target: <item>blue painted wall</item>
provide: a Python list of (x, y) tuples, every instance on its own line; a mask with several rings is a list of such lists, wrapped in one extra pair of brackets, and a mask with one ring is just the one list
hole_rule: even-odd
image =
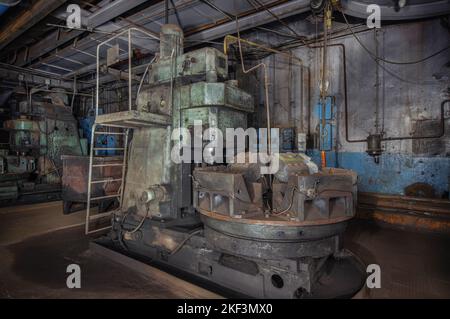
[[(375, 164), (373, 158), (362, 152), (338, 152), (337, 159), (335, 152), (327, 152), (327, 166), (351, 169), (358, 173), (358, 190), (365, 192), (374, 192), (394, 194), (402, 194), (405, 187), (414, 183), (419, 182), (427, 183), (433, 186), (439, 196), (449, 189), (450, 163), (450, 157), (414, 157), (408, 154), (388, 153), (384, 153), (380, 158), (380, 164)], [(316, 150), (308, 151), (308, 155), (312, 157), (313, 161), (320, 167), (321, 163), (320, 152)]]
[[(89, 150), (91, 145), (92, 131), (93, 125), (95, 122), (95, 117), (91, 111), (90, 115), (80, 119), (80, 125), (84, 136), (87, 140)], [(96, 146), (102, 145), (102, 147), (112, 148), (116, 148), (118, 143), (117, 139), (115, 135), (98, 135), (96, 138)], [(108, 150), (106, 151), (97, 151), (97, 154), (101, 156), (112, 155), (116, 154), (116, 150)], [(103, 110), (99, 108), (99, 114), (103, 114)]]
[(3, 15), (9, 8), (8, 6), (2, 5), (0, 3), (0, 15)]

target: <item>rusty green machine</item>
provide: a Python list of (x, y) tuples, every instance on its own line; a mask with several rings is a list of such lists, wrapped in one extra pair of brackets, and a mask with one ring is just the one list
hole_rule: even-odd
[(54, 95), (49, 95), (47, 99), (40, 101), (33, 101), (32, 111), (28, 102), (22, 102), (20, 108), (21, 112), (14, 118), (3, 123), (3, 130), (9, 132), (9, 145), (7, 149), (2, 149), (0, 159), (0, 205), (9, 205), (13, 203), (26, 203), (61, 199), (62, 154), (80, 155), (88, 146), (79, 139), (77, 122), (72, 113), (70, 107), (65, 106), (61, 99)]
[[(164, 25), (161, 30), (159, 60), (151, 66), (148, 84), (141, 86), (137, 100), (137, 109), (96, 116), (96, 126), (123, 129), (124, 138), (124, 178), (120, 193), (116, 195), (120, 200), (120, 207), (112, 212), (112, 226), (107, 237), (99, 238), (98, 243), (138, 258), (149, 260), (163, 267), (175, 268), (194, 277), (240, 295), (261, 298), (323, 298), (350, 297), (361, 288), (365, 280), (365, 268), (353, 254), (342, 248), (342, 236), (349, 221), (355, 215), (356, 189), (356, 175), (351, 171), (339, 169), (318, 169), (302, 154), (289, 153), (280, 155), (280, 170), (270, 176), (261, 174), (261, 164), (242, 163), (238, 164), (176, 163), (171, 156), (174, 145), (182, 139), (178, 133), (173, 136), (172, 131), (184, 128), (195, 135), (195, 121), (201, 121), (203, 129), (247, 128), (247, 115), (255, 110), (253, 97), (239, 88), (238, 81), (228, 79), (228, 57), (214, 48), (205, 48), (183, 54), (183, 32), (176, 25)], [(95, 214), (88, 212), (86, 233), (95, 232), (93, 218)], [(103, 198), (88, 194), (88, 203)], [(94, 163), (96, 147), (93, 142), (92, 157)], [(98, 165), (92, 164), (91, 175)], [(193, 147), (183, 152), (196, 151)]]

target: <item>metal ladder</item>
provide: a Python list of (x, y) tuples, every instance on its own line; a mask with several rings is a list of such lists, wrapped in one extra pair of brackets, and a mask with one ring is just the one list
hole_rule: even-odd
[[(110, 216), (117, 210), (112, 210), (107, 212), (94, 214), (91, 213), (91, 202), (98, 202), (107, 199), (117, 198), (119, 202), (119, 209), (121, 209), (123, 204), (124, 184), (127, 165), (128, 151), (128, 143), (129, 133), (131, 128), (117, 125), (107, 124), (102, 124), (94, 123), (92, 128), (90, 154), (89, 165), (88, 186), (85, 234), (88, 235), (104, 231), (110, 229), (111, 225), (102, 228), (92, 229), (91, 222)], [(93, 185), (107, 183), (109, 182), (120, 182), (119, 192), (117, 194), (93, 197), (92, 194)], [(103, 163), (99, 164), (94, 161), (99, 151), (115, 151), (122, 152), (123, 159), (121, 163)], [(98, 135), (104, 135), (108, 136), (117, 135), (125, 137), (122, 140), (124, 144), (122, 147), (97, 147), (96, 144)], [(107, 177), (103, 177), (99, 180), (93, 180), (93, 170), (106, 167), (122, 167), (121, 178)], [(96, 130), (101, 127), (108, 128), (117, 128), (122, 130), (122, 132), (108, 132)], [(114, 155), (115, 159), (118, 155)], [(105, 156), (102, 159), (109, 157)]]

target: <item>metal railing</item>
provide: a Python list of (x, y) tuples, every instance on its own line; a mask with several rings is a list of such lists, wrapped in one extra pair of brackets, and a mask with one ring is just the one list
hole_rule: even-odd
[(132, 111), (132, 31), (138, 32), (154, 40), (160, 41), (159, 37), (147, 31), (134, 27), (133, 27), (125, 30), (97, 45), (96, 56), (96, 65), (97, 63), (96, 71), (96, 102), (95, 106), (96, 116), (98, 116), (99, 103), (100, 81), (100, 49), (114, 40), (121, 38), (126, 35), (128, 42), (128, 98), (129, 110)]

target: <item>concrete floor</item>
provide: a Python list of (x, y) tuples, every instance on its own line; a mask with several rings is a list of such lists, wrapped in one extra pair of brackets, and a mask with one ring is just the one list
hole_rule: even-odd
[(85, 219), (85, 213), (81, 212), (69, 215), (63, 215), (63, 206), (62, 202), (50, 202), (30, 205), (7, 207), (0, 208), (0, 245), (5, 246), (24, 241), (25, 239), (51, 232), (68, 228), (69, 227), (84, 225)]
[(367, 289), (356, 296), (358, 298), (450, 298), (450, 235), (412, 232), (378, 225), (372, 222), (355, 220), (350, 225), (344, 239), (344, 246), (356, 254), (367, 264), (378, 264), (381, 269), (381, 289)]
[[(88, 248), (89, 238), (84, 237), (82, 224), (84, 217), (84, 211), (68, 216), (62, 215), (62, 204), (57, 202), (37, 205), (0, 209), (0, 298), (192, 298), (213, 296), (203, 290), (187, 283), (187, 289), (176, 289), (157, 278), (146, 277), (111, 261), (92, 253)], [(380, 289), (363, 289), (355, 298), (450, 298), (450, 237), (430, 234), (417, 233), (385, 228), (363, 221), (353, 221), (349, 227), (344, 240), (345, 246), (361, 257), (365, 263), (375, 263), (380, 265), (382, 274)], [(73, 263), (80, 264), (82, 271), (82, 289), (66, 289), (66, 266)]]
[[(177, 279), (177, 286), (173, 287), (164, 283), (168, 278), (149, 278), (93, 253), (89, 249), (89, 238), (84, 235), (84, 225), (85, 211), (66, 216), (62, 214), (62, 202), (41, 204), (0, 209), (0, 298), (164, 298), (209, 298), (217, 296), (198, 287)], [(81, 267), (82, 289), (68, 289), (66, 285), (67, 274), (66, 269), (69, 264), (77, 264)]]

